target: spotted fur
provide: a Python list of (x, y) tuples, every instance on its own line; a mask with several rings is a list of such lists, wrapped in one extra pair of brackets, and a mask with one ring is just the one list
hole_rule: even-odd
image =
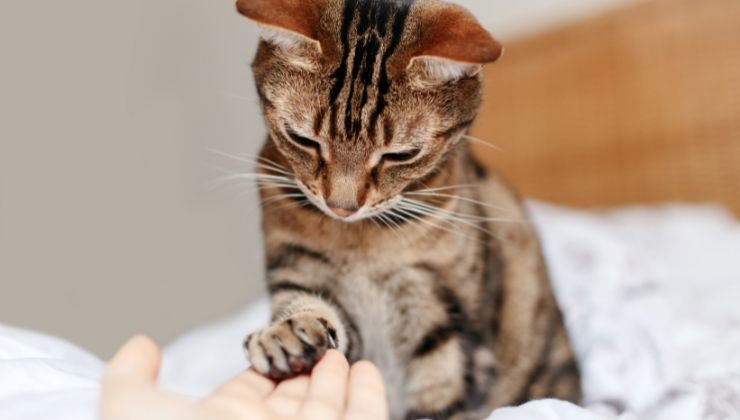
[(266, 28), (253, 67), (269, 136), (260, 156), (262, 199), (269, 203), (262, 214), (267, 257), (267, 279), (273, 306), (273, 325), (250, 336), (245, 343), (253, 366), (276, 380), (308, 372), (328, 348), (338, 348), (352, 360), (369, 359), (380, 367), (388, 386), (392, 419), (479, 419), (495, 408), (550, 396), (575, 401), (580, 398), (579, 372), (549, 280), (538, 238), (518, 197), (504, 182), (478, 165), (469, 152), (464, 134), (475, 119), (481, 100), (480, 66), (498, 59), (502, 49), (465, 9), (438, 0), (239, 0), (239, 11)]

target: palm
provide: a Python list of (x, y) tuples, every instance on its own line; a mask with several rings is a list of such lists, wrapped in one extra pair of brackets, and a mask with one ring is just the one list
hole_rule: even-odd
[(193, 403), (183, 397), (158, 390), (155, 385), (159, 367), (159, 350), (150, 340), (138, 338), (133, 340), (122, 349), (109, 366), (104, 379), (103, 420), (346, 420), (383, 420), (387, 418), (387, 404), (382, 381), (376, 368), (367, 363), (360, 363), (350, 368), (345, 358), (338, 352), (329, 352), (315, 370), (311, 377), (300, 377), (276, 384), (251, 370), (239, 375), (202, 401)]

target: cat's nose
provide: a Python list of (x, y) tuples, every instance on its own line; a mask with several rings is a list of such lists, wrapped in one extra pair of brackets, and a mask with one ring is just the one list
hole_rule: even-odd
[(342, 218), (346, 218), (351, 216), (355, 214), (360, 209), (356, 207), (353, 207), (349, 208), (338, 206), (333, 206), (329, 203), (329, 207), (332, 212), (338, 216)]

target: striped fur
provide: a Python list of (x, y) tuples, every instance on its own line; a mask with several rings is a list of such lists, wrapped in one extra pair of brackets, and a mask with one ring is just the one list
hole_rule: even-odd
[[(245, 343), (255, 369), (278, 380), (309, 371), (328, 348), (337, 348), (353, 360), (368, 359), (380, 366), (388, 386), (392, 419), (476, 419), (496, 408), (547, 396), (577, 401), (580, 396), (579, 374), (560, 312), (552, 292), (538, 239), (516, 194), (496, 176), (488, 173), (472, 159), (463, 135), (475, 118), (481, 99), (481, 81), (477, 68), (497, 57), (498, 46), (464, 9), (436, 0), (241, 0), (238, 10), (270, 29), (260, 45), (253, 68), (270, 136), (261, 152), (262, 197), (270, 202), (263, 214), (269, 287), (273, 305), (273, 325), (250, 336)], [(283, 10), (290, 10), (294, 20), (287, 19)]]

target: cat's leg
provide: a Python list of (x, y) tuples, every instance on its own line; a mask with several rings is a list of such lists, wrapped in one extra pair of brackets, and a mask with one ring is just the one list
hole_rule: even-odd
[(427, 331), (417, 344), (411, 356), (406, 373), (406, 406), (408, 410), (407, 419), (453, 419), (484, 418), (477, 415), (477, 411), (485, 406), (488, 396), (488, 392), (494, 381), (496, 359), (491, 348), (491, 344), (480, 329), (479, 325), (463, 303), (463, 297), (451, 288), (439, 287), (437, 292), (438, 306), (444, 310), (446, 319)]
[(572, 353), (569, 338), (560, 314), (557, 313), (553, 315), (556, 321), (547, 361), (542, 364), (540, 370), (529, 385), (527, 400), (535, 400), (549, 398), (554, 398), (578, 403), (582, 397), (581, 392), (579, 367)]
[(482, 414), (480, 410), (486, 405), (487, 391), (493, 379), (495, 361), (491, 350), (482, 346), (475, 350), (471, 350), (471, 343), (464, 339), (455, 337), (451, 339), (431, 353), (416, 357), (409, 365), (406, 403), (409, 410), (405, 420), (427, 419), (440, 420), (476, 419), (485, 418), (489, 413)]
[(504, 266), (501, 290), (502, 297), (497, 316), (498, 324), (496, 354), (500, 367), (493, 397), (494, 407), (524, 404), (529, 401), (545, 398), (557, 398), (578, 402), (581, 396), (579, 371), (565, 327), (563, 317), (554, 296), (545, 265), (535, 234), (526, 228), (521, 227), (508, 232), (509, 245), (505, 250)]
[(288, 378), (309, 372), (322, 357), (328, 349), (337, 349), (353, 360), (359, 352), (359, 334), (340, 305), (324, 294), (293, 284), (284, 284), (272, 286), (273, 321), (272, 325), (247, 337), (244, 344), (252, 365), (258, 372), (276, 380)]
[[(499, 262), (501, 268), (494, 317), (495, 352), (497, 365), (496, 382), (490, 395), (488, 409), (521, 404), (535, 399), (548, 398), (558, 398), (578, 402), (581, 395), (579, 370), (567, 333), (562, 314), (554, 295), (537, 233), (531, 223), (511, 223), (504, 221), (492, 221), (489, 228), (497, 233), (491, 249), (497, 253), (492, 259)], [(493, 177), (487, 177), (479, 191), (480, 201), (496, 203), (497, 211), (489, 210), (488, 217), (510, 220), (528, 221), (529, 217), (522, 203), (503, 182)]]
[(465, 379), (463, 373), (466, 367), (466, 360), (461, 344), (457, 338), (452, 338), (429, 354), (417, 354), (408, 366), (407, 373), (407, 385), (406, 406), (409, 410), (406, 419), (411, 420), (422, 419), (446, 419), (460, 410), (461, 402), (464, 402), (466, 389)]

